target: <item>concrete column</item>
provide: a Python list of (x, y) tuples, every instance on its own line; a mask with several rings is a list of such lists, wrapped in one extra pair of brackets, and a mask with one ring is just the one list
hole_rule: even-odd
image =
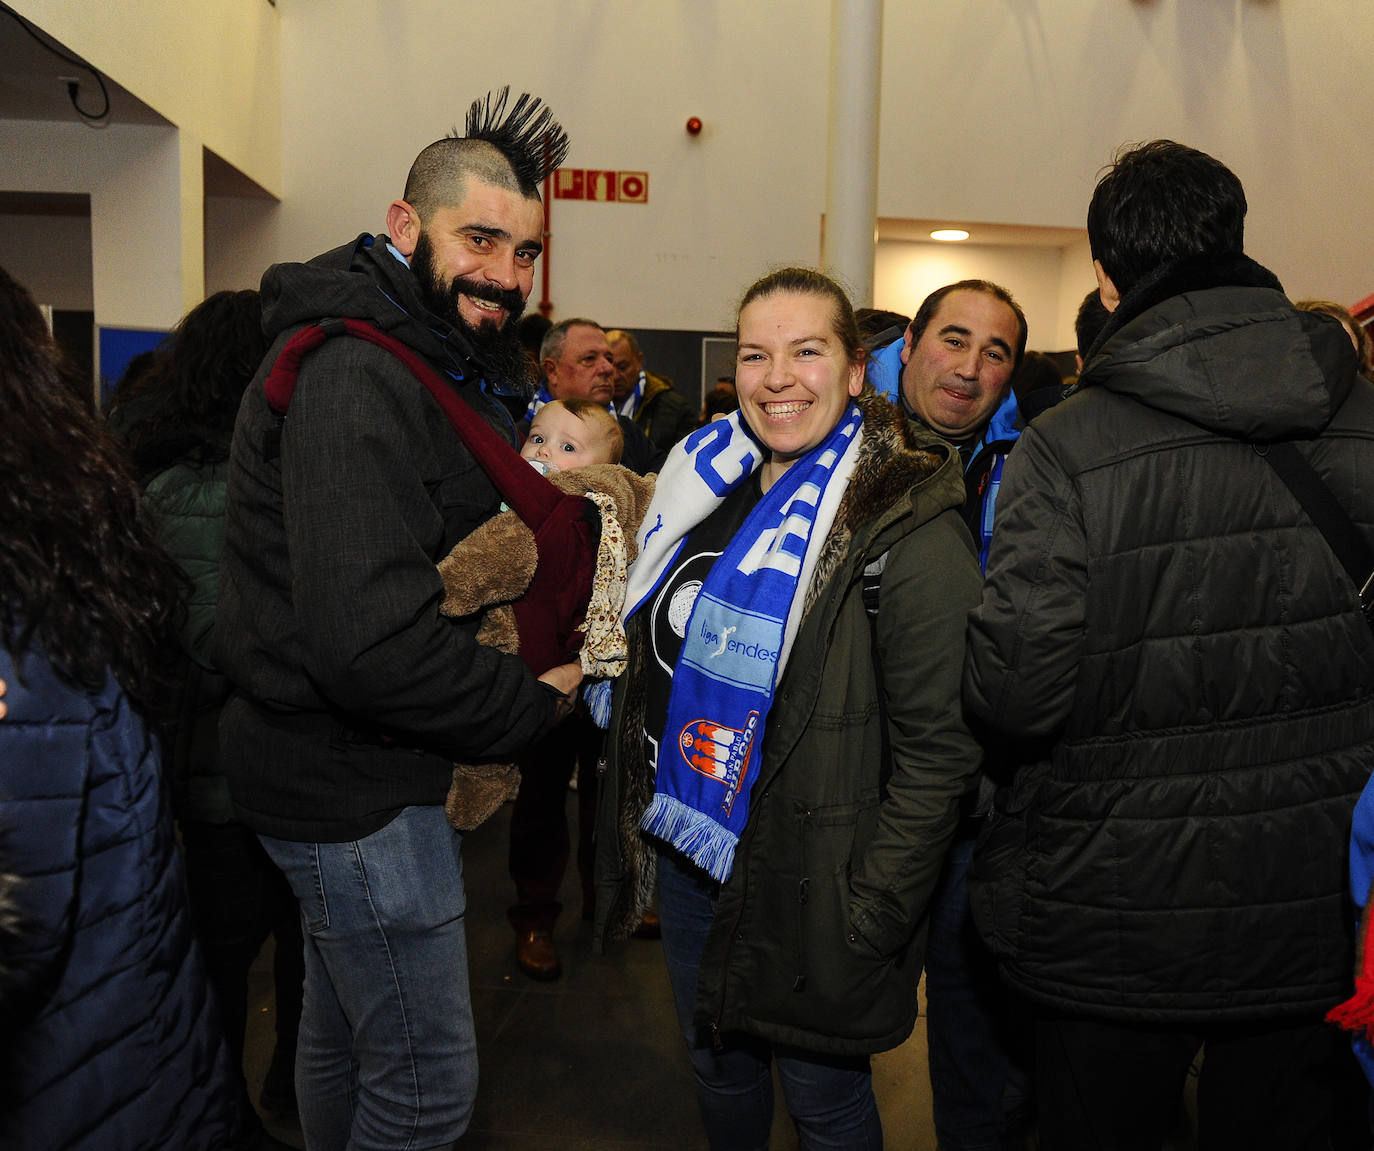
[(161, 330), (170, 328), (183, 311), (182, 234), (177, 134), (174, 128), (131, 126), (116, 135), (116, 125), (97, 133), (78, 125), (77, 129), (111, 144), (106, 170), (90, 176), (95, 320), (98, 326)]
[(882, 9), (882, 0), (832, 0), (829, 113), (825, 222), (822, 261), (824, 269), (848, 288), (855, 307), (871, 306), (873, 298), (874, 256), (876, 238)]
[(181, 298), (181, 314), (201, 303), (205, 296), (205, 220), (203, 143), (198, 135), (183, 127), (178, 129)]

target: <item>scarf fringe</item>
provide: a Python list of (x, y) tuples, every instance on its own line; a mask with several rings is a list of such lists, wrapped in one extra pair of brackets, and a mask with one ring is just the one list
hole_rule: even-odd
[(1351, 998), (1331, 1009), (1325, 1016), (1327, 1022), (1374, 1042), (1374, 978), (1361, 976), (1357, 983), (1356, 992)]
[(583, 697), (593, 722), (603, 730), (609, 729), (610, 724), (613, 687), (611, 680), (600, 680), (584, 688)]
[(1367, 897), (1364, 912), (1361, 917), (1357, 940), (1355, 991), (1349, 999), (1331, 1009), (1325, 1017), (1327, 1021), (1374, 1043), (1374, 970), (1369, 969), (1374, 957), (1374, 951), (1371, 947), (1371, 934), (1374, 930), (1374, 914)]
[(723, 883), (729, 878), (738, 837), (709, 816), (670, 795), (657, 792), (641, 820), (641, 827), (649, 833), (669, 843), (709, 873), (718, 882)]

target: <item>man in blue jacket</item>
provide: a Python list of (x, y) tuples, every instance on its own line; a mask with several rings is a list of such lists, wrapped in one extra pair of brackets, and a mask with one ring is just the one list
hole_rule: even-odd
[[(944, 286), (927, 296), (903, 336), (872, 353), (867, 376), (879, 391), (900, 402), (908, 416), (932, 429), (960, 450), (966, 489), (964, 516), (985, 570), (1003, 464), (1020, 434), (1021, 418), (1010, 382), (1026, 348), (1027, 324), (1022, 310), (1005, 288), (984, 280), (966, 280)], [(975, 842), (990, 808), (992, 786), (986, 782), (966, 797), (960, 824), (931, 904), (926, 970), (928, 1051), (935, 1123), (940, 1146), (948, 1151), (997, 1151), (1006, 1120), (1005, 1107), (1019, 1104), (1024, 1076), (1017, 1074), (1009, 1052), (1009, 1015), (991, 954), (976, 934), (969, 912), (966, 875)]]

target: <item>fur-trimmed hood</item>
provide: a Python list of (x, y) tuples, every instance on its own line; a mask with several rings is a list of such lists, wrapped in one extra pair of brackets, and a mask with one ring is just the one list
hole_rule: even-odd
[(855, 537), (872, 538), (877, 551), (885, 550), (881, 537), (898, 521), (910, 513), (918, 524), (948, 507), (960, 507), (965, 497), (957, 450), (922, 425), (909, 420), (898, 406), (880, 395), (867, 383), (857, 401), (864, 418), (857, 462), (829, 535), (823, 547), (807, 597), (807, 612), (844, 560)]

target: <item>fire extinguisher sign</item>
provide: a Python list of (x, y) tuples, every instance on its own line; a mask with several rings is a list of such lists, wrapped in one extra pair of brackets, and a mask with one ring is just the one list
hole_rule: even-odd
[(618, 171), (568, 168), (558, 168), (554, 174), (554, 195), (556, 199), (628, 203), (648, 203), (648, 173), (641, 171)]

